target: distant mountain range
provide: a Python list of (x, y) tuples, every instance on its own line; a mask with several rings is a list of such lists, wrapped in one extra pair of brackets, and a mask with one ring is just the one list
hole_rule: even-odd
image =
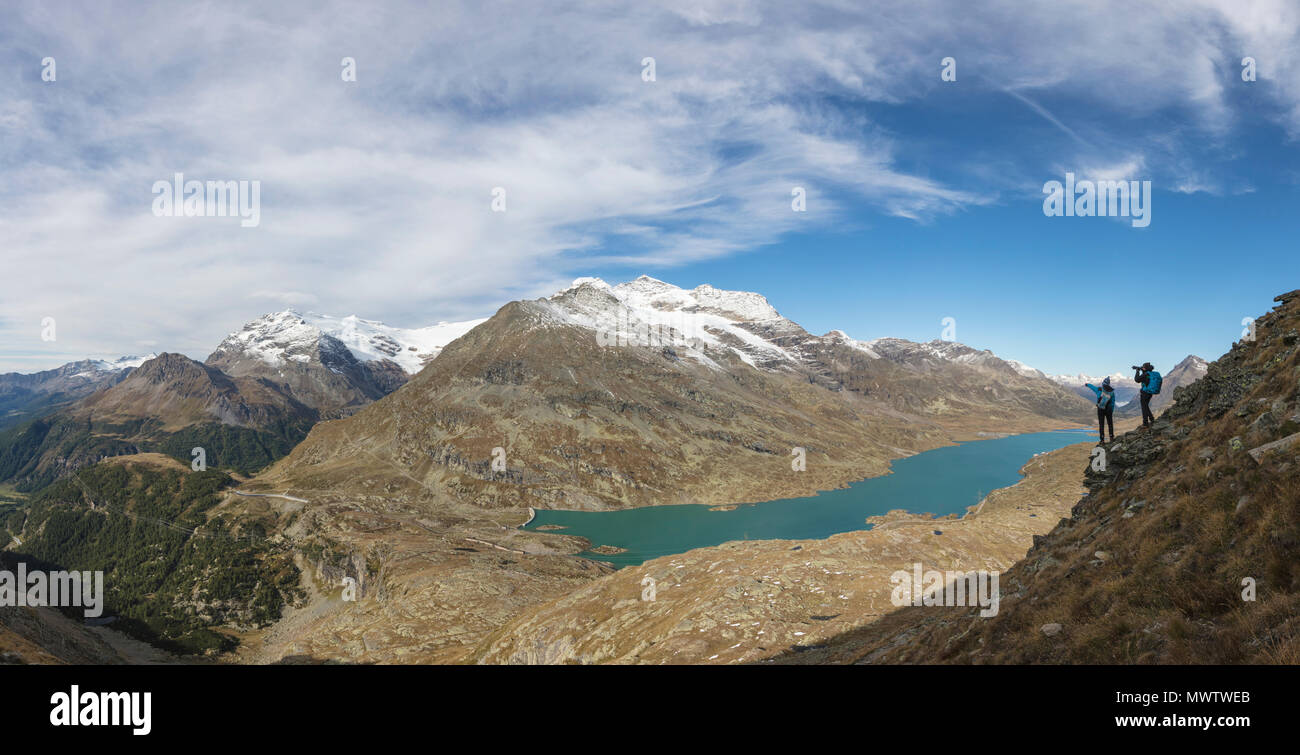
[[(407, 596), (401, 601), (368, 601), (363, 612), (306, 607), (303, 620), (258, 649), (254, 661), (273, 661), (288, 653), (324, 658), (342, 653), (355, 662), (435, 662), (455, 660), (521, 610), (551, 600), (609, 571), (607, 566), (570, 556), (583, 547), (565, 534), (518, 530), (530, 507), (599, 510), (691, 503), (717, 506), (811, 494), (887, 472), (890, 460), (966, 439), (1092, 423), (1091, 403), (1045, 377), (1026, 376), (992, 353), (949, 342), (858, 341), (837, 330), (818, 337), (781, 315), (761, 295), (702, 286), (687, 290), (644, 277), (617, 285), (586, 278), (547, 298), (513, 302), (454, 342), (400, 389), (338, 421), (319, 423), (293, 451), (243, 487), (310, 500), (293, 518), (293, 536), (307, 548), (331, 553), (384, 554), (382, 579), (359, 559), (339, 567), (361, 584)], [(383, 627), (384, 643), (365, 640), (371, 627)]]
[(90, 359), (68, 363), (57, 368), (31, 373), (12, 373), (0, 374), (0, 429), (27, 421), (34, 417), (81, 399), (102, 388), (120, 381), (132, 369), (157, 355), (150, 354), (144, 357), (123, 357), (113, 361)]
[[(1208, 362), (1199, 356), (1189, 355), (1168, 371), (1162, 371), (1162, 391), (1151, 400), (1152, 411), (1158, 414), (1172, 402), (1174, 390), (1180, 386), (1189, 385), (1204, 376), (1208, 368)], [(1114, 373), (1109, 376), (1116, 395), (1117, 417), (1141, 416), (1140, 404), (1137, 399), (1141, 386), (1134, 381), (1131, 373)], [(1049, 375), (1050, 379), (1073, 390), (1079, 395), (1092, 400), (1095, 394), (1085, 386), (1090, 383), (1099, 386), (1106, 377), (1079, 375)]]
[(0, 405), (9, 431), (0, 436), (0, 480), (9, 479), (30, 490), (104, 457), (143, 451), (159, 451), (188, 460), (192, 447), (203, 447), (210, 463), (248, 473), (286, 454), (318, 420), (341, 417), (403, 385), (422, 364), (435, 356), (445, 344), (482, 322), (446, 323), (419, 329), (402, 329), (355, 317), (339, 318), (288, 311), (263, 316), (225, 338), (204, 364), (177, 353), (75, 362), (56, 369), (28, 375), (12, 373), (0, 376)]
[[(951, 341), (912, 342), (891, 337), (859, 342), (838, 329), (817, 337), (780, 315), (760, 293), (719, 290), (707, 285), (687, 290), (645, 276), (616, 286), (588, 277), (547, 299), (509, 304), (493, 318), (405, 329), (355, 317), (339, 318), (290, 310), (264, 315), (227, 336), (201, 364), (179, 354), (75, 362), (41, 373), (0, 375), (0, 427), (13, 429), (0, 439), (0, 476), (31, 486), (107, 455), (153, 449), (183, 457), (193, 445), (206, 448), (211, 463), (248, 472), (284, 455), (320, 420), (346, 417), (403, 386), (454, 341), (476, 331), (477, 353), (461, 352), (440, 371), (439, 391), (463, 384), (467, 363), (483, 367), (485, 383), (522, 381), (525, 374), (545, 375), (553, 383), (508, 414), (486, 411), (475, 398), (456, 411), (477, 417), (476, 431), (496, 438), (477, 455), (519, 436), (518, 450), (552, 434), (556, 417), (531, 415), (541, 405), (560, 412), (559, 421), (572, 425), (599, 415), (589, 398), (622, 415), (630, 402), (656, 409), (635, 424), (665, 422), (687, 443), (719, 431), (710, 416), (720, 406), (754, 436), (784, 436), (792, 447), (812, 441), (773, 431), (770, 421), (829, 402), (813, 425), (864, 454), (842, 460), (869, 469), (904, 448), (932, 446), (939, 438), (1018, 429), (1047, 421), (1088, 422), (1086, 406), (1070, 394), (1091, 400), (1087, 376), (1049, 376), (1025, 364)], [(1168, 374), (1158, 408), (1168, 401), (1173, 388), (1204, 373), (1205, 361), (1190, 357)], [(594, 495), (591, 505), (644, 505), (636, 485)], [(1122, 413), (1136, 413), (1136, 385), (1120, 374), (1113, 376)], [(716, 406), (693, 408), (699, 428), (672, 413), (673, 406), (690, 407), (693, 396), (710, 396)], [(880, 446), (860, 442), (853, 417), (871, 416)], [(507, 361), (483, 365), (489, 354), (524, 337)], [(804, 389), (778, 385), (792, 380), (824, 391), (795, 399)], [(870, 406), (843, 407), (841, 394), (864, 399)], [(453, 466), (471, 449), (458, 448), (444, 462)], [(607, 373), (616, 363), (644, 373)], [(650, 368), (639, 364), (648, 352), (657, 354)], [(713, 385), (723, 373), (734, 376), (728, 383)], [(748, 441), (772, 454), (765, 440)], [(570, 392), (575, 383), (591, 395)], [(434, 438), (418, 427), (414, 437)], [(676, 436), (665, 426), (664, 443)], [(585, 434), (570, 428), (575, 443)]]
[[(189, 443), (208, 449), (210, 462), (248, 472), (285, 454), (320, 420), (346, 417), (403, 386), (454, 341), (484, 326), (481, 351), (540, 333), (547, 336), (535, 344), (521, 342), (512, 359), (495, 366), (507, 381), (518, 379), (521, 368), (539, 371), (620, 403), (634, 396), (659, 406), (663, 390), (716, 394), (717, 403), (754, 420), (756, 430), (771, 418), (808, 408), (768, 383), (793, 379), (830, 392), (812, 394), (818, 404), (841, 394), (865, 398), (882, 431), (897, 424), (902, 436), (864, 453), (878, 462), (919, 441), (922, 448), (953, 432), (1015, 431), (1026, 420), (1087, 421), (1086, 406), (1071, 399), (1070, 392), (1091, 400), (1086, 376), (1049, 376), (1025, 364), (951, 341), (916, 343), (891, 337), (859, 342), (838, 329), (817, 337), (780, 315), (760, 293), (719, 290), (705, 284), (689, 291), (644, 276), (616, 286), (588, 277), (547, 299), (512, 303), (492, 318), (405, 329), (353, 316), (342, 318), (290, 310), (264, 315), (227, 336), (201, 364), (178, 354), (76, 362), (39, 373), (0, 375), (0, 428), (15, 428), (0, 443), (0, 476), (32, 485), (56, 473), (48, 458), (57, 445), (62, 472), (110, 454), (147, 449), (187, 455)], [(632, 353), (642, 360), (647, 348), (659, 359), (645, 375), (606, 375), (598, 386), (591, 378)], [(839, 408), (815, 423), (828, 432), (855, 438), (859, 430), (835, 425), (863, 411)], [(1204, 361), (1191, 357), (1166, 377), (1167, 394), (1184, 379), (1204, 373)], [(533, 419), (498, 415), (478, 429), (500, 426), (499, 436), (514, 436)], [(724, 373), (740, 375), (726, 386), (683, 388), (701, 368), (708, 384)], [(776, 391), (762, 401), (735, 404), (737, 387)], [(1131, 379), (1114, 376), (1123, 413), (1137, 390)], [(584, 397), (566, 395), (551, 403), (580, 406)], [(591, 407), (565, 421), (593, 414)], [(482, 361), (485, 352), (460, 358)], [(464, 365), (445, 368), (463, 374)]]
[[(798, 488), (834, 485), (846, 468), (883, 471), (886, 459), (982, 432), (1009, 432), (1091, 421), (1089, 404), (1047, 378), (1025, 377), (992, 353), (949, 342), (918, 344), (898, 339), (859, 342), (836, 330), (817, 337), (779, 314), (761, 295), (702, 286), (688, 291), (645, 276), (617, 286), (587, 278), (544, 300), (513, 302), (451, 345), (399, 392), (314, 435), (273, 474), (299, 481), (325, 474), (339, 484), (371, 485), (377, 475), (385, 485), (459, 491), (484, 505), (604, 508), (773, 495), (772, 477), (786, 479), (792, 448), (805, 448), (819, 459), (819, 471), (803, 476)], [(356, 454), (390, 460), (394, 469), (357, 477), (353, 469)], [(506, 472), (487, 467), (494, 448), (508, 449)], [(367, 438), (365, 449), (354, 448), (346, 438)]]
[[(291, 496), (257, 499), (257, 509), (236, 496), (221, 504), (222, 515), (250, 515), (325, 574), (355, 576), (362, 596), (397, 590), (406, 600), (367, 602), (364, 612), (318, 606), (254, 651), (254, 660), (277, 660), (287, 654), (378, 662), (432, 662), (463, 659), (477, 642), (518, 614), (608, 573), (610, 567), (571, 556), (582, 548), (575, 537), (516, 529), (532, 507), (600, 510), (680, 503), (722, 505), (807, 495), (887, 472), (890, 460), (963, 440), (1093, 423), (1092, 403), (1061, 381), (991, 352), (948, 341), (857, 340), (839, 330), (816, 336), (782, 315), (761, 295), (702, 286), (687, 290), (644, 276), (616, 286), (588, 277), (547, 298), (507, 303), (489, 319), (404, 330), (365, 320), (286, 312), (263, 316), (225, 338), (204, 362), (166, 353), (109, 374), (95, 390), (0, 434), (0, 478), (32, 491), (108, 457), (157, 450), (188, 463), (191, 447), (204, 447), (209, 465), (256, 475), (243, 490)], [(382, 626), (383, 643), (366, 633)], [(526, 556), (526, 567), (501, 568)]]

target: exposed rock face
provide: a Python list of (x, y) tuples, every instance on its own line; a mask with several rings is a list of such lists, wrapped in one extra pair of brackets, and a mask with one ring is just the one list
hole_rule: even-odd
[(67, 617), (55, 609), (0, 607), (0, 665), (25, 665), (29, 664), (56, 665), (68, 664), (99, 665), (178, 663), (184, 660), (107, 629), (88, 627), (81, 621)]
[[(1278, 296), (1279, 306), (1257, 321), (1257, 341), (1237, 343), (1196, 381), (1173, 390), (1174, 402), (1150, 430), (1134, 430), (1107, 446), (1105, 470), (1088, 465), (1085, 480), (1090, 493), (1004, 577), (1002, 611), (985, 620), (967, 608), (903, 609), (873, 624), (833, 639), (818, 653), (787, 657), (790, 662), (1102, 663), (1300, 663), (1300, 495), (1297, 446), (1282, 442), (1253, 459), (1247, 449), (1289, 438), (1300, 429), (1300, 291)], [(1049, 634), (1038, 629), (1056, 624), (1062, 629)]]

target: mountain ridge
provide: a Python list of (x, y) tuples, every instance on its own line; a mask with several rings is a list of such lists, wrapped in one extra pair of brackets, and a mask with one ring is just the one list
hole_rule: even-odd
[(28, 373), (13, 372), (0, 374), (0, 430), (75, 402), (103, 387), (111, 385), (125, 378), (129, 371), (157, 355), (151, 354), (145, 357), (125, 356), (112, 361), (92, 358), (66, 363), (54, 368)]
[[(372, 595), (343, 611), (318, 602), (290, 615), (245, 656), (261, 662), (289, 656), (330, 657), (342, 644), (344, 657), (357, 662), (445, 662), (462, 659), (475, 642), (530, 606), (550, 600), (608, 572), (608, 566), (574, 557), (591, 544), (561, 533), (517, 530), (535, 508), (605, 510), (680, 503), (720, 505), (808, 495), (888, 472), (890, 460), (991, 432), (1025, 432), (1091, 423), (1091, 404), (1045, 378), (1026, 377), (990, 355), (965, 361), (942, 359), (923, 349), (885, 358), (840, 333), (814, 336), (757, 300), (704, 289), (697, 294), (644, 279), (624, 288), (586, 281), (545, 298), (507, 303), (482, 324), (455, 341), (400, 389), (342, 419), (319, 423), (293, 451), (244, 485), (243, 490), (308, 500), (302, 504), (263, 499), (295, 518), (288, 536), (307, 547), (354, 554), (376, 568), (354, 578), (405, 598), (399, 606)], [(801, 448), (807, 459), (804, 472), (791, 467)], [(950, 347), (960, 357), (970, 347)]]

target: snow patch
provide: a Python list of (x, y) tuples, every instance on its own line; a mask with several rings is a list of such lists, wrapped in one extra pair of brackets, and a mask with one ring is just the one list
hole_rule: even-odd
[(362, 319), (356, 316), (338, 317), (315, 313), (302, 314), (291, 309), (266, 315), (248, 324), (240, 331), (231, 334), (218, 346), (218, 351), (242, 353), (246, 358), (257, 359), (276, 368), (288, 362), (309, 363), (316, 348), (330, 349), (329, 339), (322, 341), (323, 335), (337, 340), (359, 361), (391, 360), (409, 374), (416, 373), (448, 344), (483, 322), (487, 318), (407, 329), (390, 326), (378, 321)]
[(731, 352), (753, 367), (771, 361), (798, 363), (797, 357), (742, 325), (798, 327), (783, 318), (764, 297), (757, 293), (720, 290), (706, 284), (689, 291), (644, 275), (632, 281), (612, 286), (598, 278), (579, 278), (568, 288), (540, 301), (551, 315), (560, 321), (596, 331), (599, 339), (612, 345), (638, 345), (650, 347), (670, 347), (677, 355), (714, 367), (718, 366), (707, 352)]

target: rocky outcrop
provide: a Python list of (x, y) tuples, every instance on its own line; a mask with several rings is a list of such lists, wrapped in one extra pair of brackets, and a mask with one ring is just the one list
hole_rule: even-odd
[(217, 369), (177, 354), (164, 353), (142, 365), (118, 385), (89, 397), (75, 408), (71, 415), (91, 422), (123, 424), (146, 417), (168, 431), (205, 422), (252, 428), (267, 427), (288, 418), (314, 421), (315, 413), (281, 388), (265, 381), (230, 376)]

